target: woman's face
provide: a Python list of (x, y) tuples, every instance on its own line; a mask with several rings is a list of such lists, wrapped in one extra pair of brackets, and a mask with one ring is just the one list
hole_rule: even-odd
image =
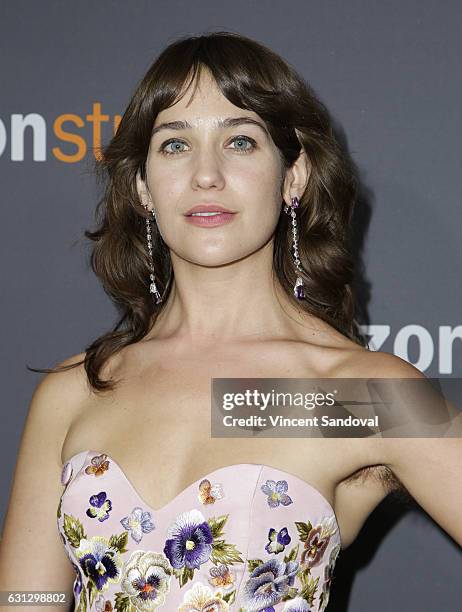
[[(264, 121), (254, 112), (236, 107), (223, 96), (208, 72), (204, 70), (194, 98), (189, 105), (190, 91), (173, 106), (160, 112), (154, 123), (154, 129), (167, 122), (185, 122), (186, 128), (165, 127), (154, 132), (150, 144), (146, 166), (146, 185), (137, 176), (137, 188), (142, 202), (155, 210), (159, 229), (166, 244), (179, 257), (199, 265), (214, 266), (226, 264), (245, 257), (262, 248), (272, 237), (279, 217), (282, 204), (281, 191), (281, 161), (276, 147), (265, 127)], [(186, 214), (191, 208), (201, 204), (218, 204), (234, 213), (228, 222), (211, 226), (193, 224)], [(220, 127), (217, 122), (228, 119), (247, 118), (259, 123), (245, 123)]]

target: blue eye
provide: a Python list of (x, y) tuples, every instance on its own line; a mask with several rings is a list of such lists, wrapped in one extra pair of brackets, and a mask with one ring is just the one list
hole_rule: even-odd
[[(187, 144), (181, 140), (177, 139), (170, 139), (162, 144), (159, 150), (162, 154), (167, 155), (175, 155), (184, 152), (184, 149), (179, 149), (178, 145), (183, 146)], [(254, 148), (255, 150), (257, 144), (255, 140), (249, 137), (245, 136), (236, 136), (230, 141), (233, 143), (246, 142), (252, 145), (246, 148), (240, 147), (233, 149), (236, 151), (243, 154), (250, 153)], [(174, 150), (167, 150), (168, 145), (169, 146), (173, 144), (175, 145)]]
[[(256, 146), (256, 141), (253, 139), (249, 137), (243, 136), (237, 136), (232, 139), (233, 144), (235, 142), (247, 142), (251, 144), (252, 146), (245, 149), (241, 148), (240, 153), (247, 153), (253, 150)], [(234, 150), (238, 150), (240, 149), (236, 149)]]
[(162, 153), (166, 155), (172, 155), (177, 154), (183, 152), (180, 150), (179, 152), (178, 150), (174, 151), (166, 151), (166, 149), (165, 148), (171, 144), (175, 143), (179, 143), (180, 145), (184, 145), (185, 143), (180, 140), (176, 139), (172, 139), (168, 141), (167, 141), (161, 146), (160, 151)]

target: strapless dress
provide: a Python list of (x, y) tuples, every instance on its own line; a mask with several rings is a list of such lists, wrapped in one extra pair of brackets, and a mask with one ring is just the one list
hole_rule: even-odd
[[(299, 477), (271, 466), (251, 463), (237, 463), (216, 469), (188, 486), (165, 506), (156, 510), (145, 502), (116, 461), (105, 451), (86, 450), (72, 456), (62, 467), (61, 481), (64, 488), (57, 508), (57, 526), (67, 554), (76, 574), (73, 586), (74, 610), (106, 612), (149, 612), (154, 610), (184, 612), (322, 612), (328, 604), (334, 569), (341, 547), (339, 527), (333, 508), (318, 490)], [(140, 471), (156, 469), (151, 466), (139, 466)]]

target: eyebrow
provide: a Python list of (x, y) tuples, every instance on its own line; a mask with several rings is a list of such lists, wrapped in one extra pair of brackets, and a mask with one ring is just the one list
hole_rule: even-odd
[[(224, 119), (219, 118), (216, 122), (218, 128), (228, 128), (246, 124), (255, 125), (264, 131), (265, 135), (269, 137), (269, 132), (263, 124), (256, 120), (250, 117), (231, 117)], [(171, 122), (164, 122), (153, 128), (151, 136), (152, 137), (159, 132), (166, 129), (177, 130), (193, 129), (193, 126), (187, 121), (173, 121)]]

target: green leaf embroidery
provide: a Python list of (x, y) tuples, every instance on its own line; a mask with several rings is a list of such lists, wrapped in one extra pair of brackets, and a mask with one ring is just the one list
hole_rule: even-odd
[(129, 532), (125, 531), (118, 535), (112, 535), (109, 539), (109, 547), (117, 550), (121, 553), (127, 552), (126, 546), (128, 542), (128, 533)]
[(284, 556), (284, 560), (285, 562), (292, 561), (296, 560), (298, 553), (299, 549), (299, 545), (297, 542), (297, 545), (291, 549), (288, 555)]
[(187, 580), (192, 580), (194, 576), (194, 569), (184, 566), (183, 568), (179, 569), (173, 569), (173, 571), (174, 575), (178, 578), (180, 587), (182, 587), (189, 581)]
[(61, 517), (61, 513), (62, 499), (62, 495), (61, 495), (57, 511), (57, 518), (60, 519)]
[(304, 542), (305, 542), (308, 536), (308, 535), (312, 528), (312, 525), (310, 521), (306, 522), (308, 523), (296, 521), (295, 524), (300, 536), (300, 540)]
[(306, 584), (301, 591), (299, 595), (305, 599), (310, 606), (312, 606), (317, 589), (318, 588), (319, 576), (315, 578), (310, 575)]
[(230, 592), (223, 595), (222, 594), (222, 599), (228, 603), (229, 604), (233, 603), (235, 600), (236, 593), (236, 589), (235, 589)]
[(303, 589), (304, 588), (308, 585), (310, 576), (311, 576), (311, 568), (307, 567), (302, 567), (297, 573), (297, 575), (300, 580), (302, 584)]
[(117, 592), (115, 595), (115, 608), (116, 612), (129, 612), (132, 607), (130, 601), (128, 594), (121, 592)]
[(86, 590), (84, 585), (82, 585), (82, 588), (80, 594), (79, 602), (77, 607), (76, 612), (86, 612), (87, 608), (87, 603)]
[(83, 527), (79, 520), (71, 515), (64, 514), (64, 531), (69, 542), (74, 548), (78, 547), (81, 539), (86, 538), (85, 532)]
[(230, 514), (225, 514), (227, 515), (222, 515), (216, 518), (214, 517), (209, 518), (207, 521), (211, 529), (212, 535), (214, 539), (223, 535), (223, 528)]
[(287, 592), (286, 592), (282, 598), (282, 601), (286, 601), (292, 599), (298, 595), (298, 589), (295, 587), (290, 587)]
[(210, 559), (215, 564), (231, 564), (241, 562), (243, 562), (240, 551), (237, 550), (235, 545), (226, 543), (224, 540), (218, 540), (212, 544), (212, 551)]
[(96, 595), (98, 591), (95, 584), (90, 580), (89, 579), (87, 587), (88, 589), (88, 595), (90, 609), (93, 606)]
[(257, 567), (263, 563), (263, 560), (261, 559), (249, 559), (248, 561), (247, 559), (248, 571), (251, 572)]

